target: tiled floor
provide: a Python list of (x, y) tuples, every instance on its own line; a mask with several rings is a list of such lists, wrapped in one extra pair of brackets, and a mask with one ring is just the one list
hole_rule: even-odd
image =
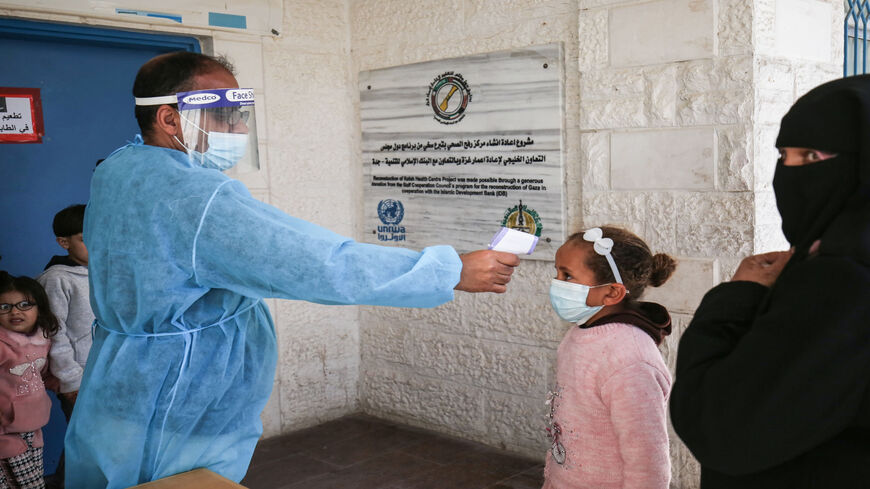
[(259, 442), (247, 475), (241, 484), (252, 489), (539, 489), (543, 482), (543, 466), (540, 462), (510, 455), (480, 444), (456, 439), (388, 422), (364, 415), (352, 415), (304, 430)]

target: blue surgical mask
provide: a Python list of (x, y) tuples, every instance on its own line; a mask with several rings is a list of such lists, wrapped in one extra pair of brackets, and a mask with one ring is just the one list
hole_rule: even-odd
[(566, 321), (580, 324), (584, 323), (602, 309), (604, 306), (589, 306), (586, 301), (590, 289), (598, 286), (593, 287), (585, 285), (553, 279), (551, 285), (549, 293), (551, 305), (559, 317)]
[(203, 153), (200, 161), (202, 166), (206, 168), (213, 168), (222, 171), (228, 170), (237, 164), (244, 156), (247, 150), (248, 134), (215, 132), (208, 132), (208, 149)]

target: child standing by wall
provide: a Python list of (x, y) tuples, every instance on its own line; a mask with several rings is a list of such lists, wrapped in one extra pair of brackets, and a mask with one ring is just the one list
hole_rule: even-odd
[(577, 324), (565, 336), (558, 349), (556, 386), (549, 399), (550, 410), (548, 431), (553, 445), (547, 454), (544, 489), (590, 488), (603, 489), (613, 488), (666, 489), (671, 479), (667, 429), (666, 403), (671, 383), (670, 374), (656, 346), (672, 331), (669, 314), (662, 305), (638, 301), (648, 284), (657, 288), (669, 278), (677, 265), (672, 258), (663, 254), (653, 255), (642, 240), (630, 232), (617, 228), (603, 227), (572, 235), (556, 253), (557, 278), (552, 281), (550, 292), (551, 304), (561, 318)]
[(94, 318), (89, 301), (88, 266), (88, 252), (82, 240), (83, 220), (86, 206), (80, 204), (65, 208), (55, 215), (52, 226), (58, 243), (69, 254), (54, 256), (46, 266), (45, 271), (35, 279), (45, 288), (51, 310), (58, 319), (59, 327), (58, 333), (52, 340), (50, 355), (50, 371), (60, 382), (59, 398), (67, 421), (69, 421), (81, 381), (85, 364), (92, 344), (91, 329)]
[(49, 376), (47, 359), (50, 346), (49, 338), (57, 332), (58, 327), (57, 320), (50, 310), (45, 292), (38, 282), (28, 277), (13, 277), (4, 272), (0, 272), (0, 488), (36, 489), (44, 487), (42, 450), (43, 444), (41, 428), (48, 423), (51, 406), (51, 402), (46, 392), (45, 382), (56, 381)]

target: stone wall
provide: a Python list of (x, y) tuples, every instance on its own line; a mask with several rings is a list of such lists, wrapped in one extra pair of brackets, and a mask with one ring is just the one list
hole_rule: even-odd
[[(273, 204), (292, 215), (321, 225), (346, 236), (355, 236), (357, 223), (356, 210), (362, 200), (358, 159), (356, 116), (353, 100), (357, 99), (356, 86), (352, 79), (349, 60), (351, 53), (347, 2), (343, 0), (311, 0), (307, 1), (284, 1), (281, 35), (263, 39), (263, 53), (270, 138), (269, 195)], [(276, 307), (272, 307), (279, 339), (279, 362), (276, 387), (269, 404), (279, 403), (280, 434), (358, 410), (359, 350), (359, 310), (355, 307), (330, 307), (295, 301), (277, 301)]]
[[(561, 41), (565, 55), (565, 197), (568, 230), (608, 223), (626, 226), (646, 238), (655, 251), (673, 254), (680, 262), (676, 275), (664, 287), (649, 291), (647, 299), (664, 303), (674, 316), (675, 330), (661, 349), (672, 369), (678, 340), (706, 289), (730, 277), (743, 255), (784, 247), (770, 186), (776, 151), (773, 147), (779, 120), (796, 97), (823, 80), (840, 77), (842, 6), (841, 0), (447, 0), (435, 3), (404, 0), (239, 0), (221, 6), (251, 13), (250, 32), (112, 15), (113, 7), (131, 7), (128, 1), (69, 0), (59, 9), (58, 0), (6, 0), (0, 4), (0, 16), (200, 36), (205, 51), (226, 54), (240, 67), (240, 84), (256, 88), (262, 170), (237, 176), (261, 199), (295, 215), (347, 235), (361, 236), (362, 192), (356, 75), (358, 71)], [(552, 383), (556, 346), (568, 327), (551, 312), (547, 295), (553, 262), (523, 261), (505, 295), (457, 294), (455, 302), (430, 310), (320, 306), (286, 301), (270, 301), (279, 336), (280, 358), (275, 390), (263, 416), (267, 437), (362, 409), (370, 414), (483, 442), (541, 459), (547, 444), (544, 434), (545, 396)], [(672, 433), (673, 487), (697, 488), (697, 464)], [(171, 10), (175, 2), (158, 0), (153, 5)]]
[[(677, 344), (703, 294), (717, 282), (727, 279), (741, 258), (753, 252), (752, 160), (747, 156), (752, 139), (753, 89), (753, 58), (751, 48), (751, 2), (716, 3), (710, 1), (662, 0), (653, 2), (581, 2), (580, 23), (590, 35), (612, 49), (581, 59), (581, 110), (584, 170), (582, 207), (584, 224), (612, 223), (627, 227), (646, 239), (654, 252), (666, 252), (680, 261), (676, 273), (662, 288), (649, 290), (645, 298), (666, 305), (674, 318), (674, 331), (661, 348), (669, 367), (674, 370)], [(698, 465), (671, 430), (673, 487), (694, 487), (697, 483)]]
[[(482, 2), (457, 0), (423, 7), (398, 1), (352, 1), (351, 23), (355, 71), (557, 41), (564, 42), (566, 57), (566, 198), (569, 231), (606, 223), (624, 226), (643, 236), (655, 251), (668, 253), (680, 260), (676, 275), (663, 287), (649, 291), (646, 299), (665, 303), (675, 319), (674, 333), (660, 349), (673, 370), (678, 340), (706, 290), (729, 278), (742, 258), (750, 254), (785, 247), (770, 187), (776, 154), (773, 144), (780, 119), (795, 98), (820, 82), (840, 76), (842, 5), (840, 1), (792, 0), (607, 0)], [(364, 308), (361, 317), (361, 406), (372, 414), (473, 439), (536, 457), (544, 456), (543, 397), (552, 380), (555, 348), (566, 328), (549, 309), (546, 284), (553, 275), (551, 263), (523, 261), (505, 296), (472, 296), (459, 293), (455, 302), (429, 311)], [(673, 487), (697, 487), (699, 468), (689, 452), (672, 432)]]
[[(546, 393), (551, 382), (555, 349), (566, 328), (550, 310), (547, 292), (554, 263), (525, 260), (516, 272), (506, 295), (474, 295), (457, 293), (455, 302), (430, 310), (364, 308), (361, 317), (361, 354), (360, 403), (365, 411), (375, 415), (475, 440), (539, 458), (545, 451), (544, 421)], [(390, 66), (558, 42), (563, 43), (565, 58), (566, 155), (568, 179), (577, 183), (580, 178), (580, 130), (577, 5), (575, 1), (484, 0), (452, 0), (434, 3), (399, 0), (357, 0), (351, 2), (351, 44), (353, 48), (353, 73)], [(579, 227), (581, 188), (570, 183), (566, 190), (568, 226)]]

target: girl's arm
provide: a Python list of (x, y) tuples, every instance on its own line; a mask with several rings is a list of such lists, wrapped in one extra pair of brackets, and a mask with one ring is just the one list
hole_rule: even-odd
[(602, 399), (610, 409), (611, 419), (618, 441), (623, 463), (624, 489), (668, 489), (671, 471), (667, 430), (666, 398), (670, 385), (668, 376), (655, 367), (647, 363), (639, 362), (619, 370), (602, 387)]

